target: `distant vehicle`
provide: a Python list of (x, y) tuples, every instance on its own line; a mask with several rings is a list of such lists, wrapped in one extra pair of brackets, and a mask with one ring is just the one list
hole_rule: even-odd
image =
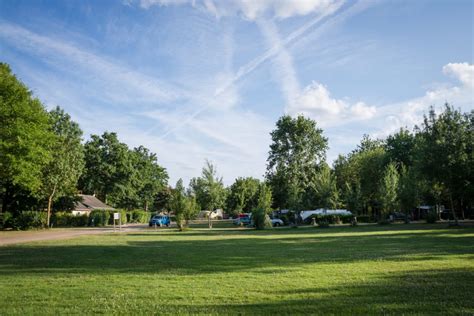
[(159, 227), (165, 226), (169, 227), (171, 222), (170, 221), (170, 217), (166, 215), (156, 215), (152, 217), (149, 222), (149, 226), (151, 227), (156, 225), (157, 226), (161, 226)]
[(411, 220), (411, 216), (410, 216), (404, 213), (400, 212), (394, 212), (390, 214), (389, 217), (393, 221), (404, 221), (407, 219), (407, 215), (408, 216), (408, 220)]
[[(253, 226), (254, 224), (252, 220), (252, 214), (250, 213), (245, 213), (243, 214), (239, 214), (239, 217), (234, 220), (233, 222), (235, 225), (246, 226), (250, 225)], [(276, 218), (272, 218), (274, 219), (271, 219), (272, 225), (274, 227), (283, 226), (284, 224), (284, 222), (280, 219)]]
[(235, 219), (234, 219), (233, 223), (234, 225), (243, 226), (250, 225), (251, 223), (251, 214), (249, 213), (242, 213), (244, 214), (239, 214), (239, 216)]
[(272, 223), (272, 226), (275, 227), (283, 226), (284, 224), (283, 220), (277, 218), (273, 218), (271, 219)]

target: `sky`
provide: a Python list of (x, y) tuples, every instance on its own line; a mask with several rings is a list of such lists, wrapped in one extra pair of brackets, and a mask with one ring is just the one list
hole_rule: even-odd
[(340, 154), (346, 154), (355, 148), (364, 134), (381, 139), (403, 127), (411, 129), (419, 123), (432, 105), (439, 112), (446, 101), (464, 112), (474, 110), (474, 50), (473, 31), (474, 1), (399, 0), (395, 1), (359, 0), (164, 0), (42, 1), (0, 0), (0, 61), (8, 63), (14, 72), (50, 110), (57, 105), (65, 109), (84, 130), (84, 138), (107, 131), (117, 132), (120, 140), (133, 148), (143, 144), (157, 154), (159, 163), (168, 170), (171, 185), (181, 178), (186, 182), (199, 175), (206, 159), (214, 163), (225, 184), (230, 185), (238, 176), (252, 176), (260, 179), (264, 176), (272, 131), (278, 118), (286, 114), (294, 116), (302, 114), (315, 120), (330, 142), (326, 160), (330, 163)]

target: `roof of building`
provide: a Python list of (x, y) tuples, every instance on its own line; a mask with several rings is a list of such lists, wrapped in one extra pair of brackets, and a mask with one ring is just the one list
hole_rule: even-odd
[(113, 210), (114, 208), (109, 206), (101, 201), (96, 197), (92, 195), (86, 195), (80, 194), (79, 197), (81, 197), (83, 201), (77, 202), (76, 202), (75, 206), (75, 210), (79, 211), (82, 210), (92, 210), (96, 209), (107, 210)]

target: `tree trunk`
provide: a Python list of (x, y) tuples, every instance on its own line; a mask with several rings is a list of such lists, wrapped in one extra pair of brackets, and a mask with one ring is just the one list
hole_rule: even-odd
[(455, 226), (458, 226), (459, 224), (458, 219), (456, 213), (454, 209), (454, 205), (452, 195), (452, 193), (450, 193), (450, 201), (452, 214), (455, 222)]
[(50, 195), (48, 199), (47, 216), (47, 226), (49, 229), (50, 223), (50, 218), (52, 202), (52, 195)]
[(148, 201), (145, 201), (144, 206), (145, 211), (148, 211)]
[(210, 212), (208, 216), (208, 228), (211, 229), (212, 229), (212, 221), (211, 216), (212, 212)]
[(49, 229), (50, 225), (50, 221), (51, 211), (53, 199), (53, 197), (55, 193), (56, 189), (56, 185), (55, 185), (51, 194), (48, 198), (47, 216), (47, 226)]

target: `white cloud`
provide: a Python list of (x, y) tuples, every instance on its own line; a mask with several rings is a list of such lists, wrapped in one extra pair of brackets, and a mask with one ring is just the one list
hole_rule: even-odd
[(299, 94), (295, 100), (286, 107), (286, 112), (291, 115), (296, 115), (301, 114), (315, 119), (323, 126), (330, 126), (334, 124), (344, 124), (350, 121), (359, 120), (365, 120), (374, 116), (376, 112), (376, 108), (373, 106), (369, 106), (362, 102), (359, 102), (352, 104), (345, 100), (333, 98), (330, 94), (329, 90), (322, 84), (313, 81), (311, 84), (304, 88), (304, 90)]
[(474, 87), (474, 65), (473, 65), (466, 63), (449, 63), (443, 67), (443, 73), (452, 76), (457, 79), (464, 85), (470, 87)]
[(224, 1), (202, 0), (140, 0), (140, 7), (147, 9), (155, 5), (162, 6), (178, 5), (189, 4), (196, 8), (204, 10), (218, 18), (225, 16), (239, 15), (248, 20), (255, 20), (263, 16), (269, 16), (283, 19), (295, 16), (302, 16), (314, 13), (324, 15), (330, 14), (339, 8), (343, 4), (342, 0), (248, 0), (228, 0)]
[(376, 126), (376, 130), (372, 134), (376, 137), (385, 137), (390, 134), (397, 131), (400, 127), (406, 127), (411, 128), (415, 125), (419, 125), (423, 119), (423, 115), (428, 113), (430, 106), (433, 106), (436, 112), (441, 112), (446, 102), (458, 109), (459, 108), (463, 111), (468, 111), (474, 109), (474, 87), (472, 83), (474, 69), (474, 65), (467, 63), (449, 63), (442, 68), (443, 73), (455, 77), (461, 85), (451, 86), (442, 85), (436, 88), (427, 91), (423, 96), (400, 102), (383, 106), (378, 109), (378, 115), (375, 116), (371, 125)]

